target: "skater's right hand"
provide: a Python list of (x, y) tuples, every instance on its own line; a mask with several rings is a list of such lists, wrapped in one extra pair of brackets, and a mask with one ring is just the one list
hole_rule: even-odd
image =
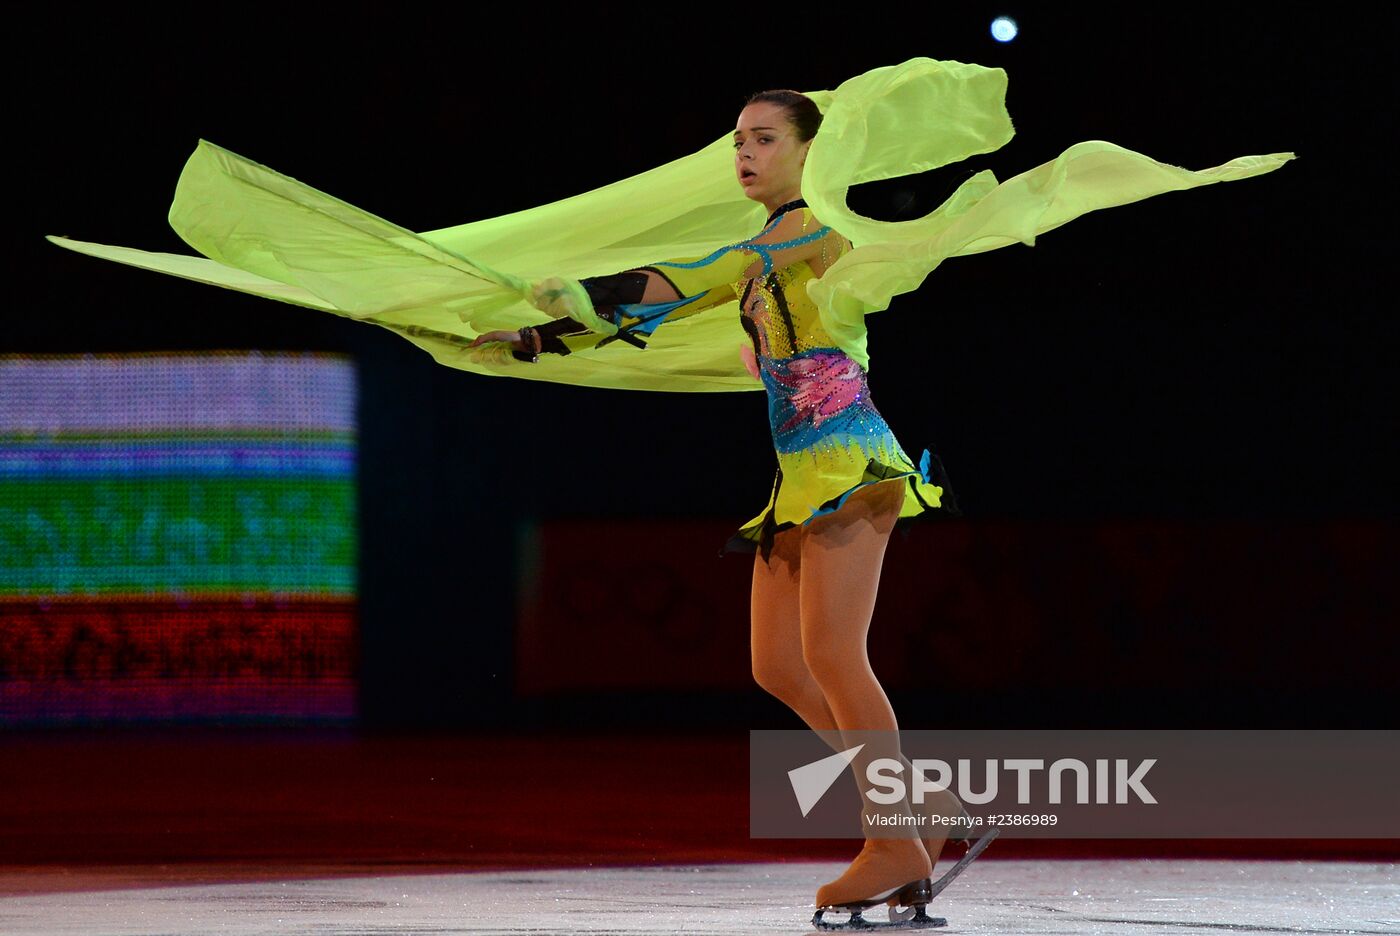
[(524, 346), (519, 331), (499, 330), (493, 330), (477, 336), (467, 347), (474, 348), (486, 343), (502, 341), (510, 343), (513, 349), (519, 351), (527, 350)]
[(511, 364), (522, 359), (515, 356), (522, 351), (527, 355), (536, 355), (539, 348), (527, 348), (520, 331), (494, 330), (479, 335), (466, 347), (471, 361), (478, 364)]

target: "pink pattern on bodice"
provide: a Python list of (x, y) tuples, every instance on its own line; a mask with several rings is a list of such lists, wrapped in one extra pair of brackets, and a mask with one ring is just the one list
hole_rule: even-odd
[(781, 387), (794, 411), (788, 420), (776, 429), (782, 433), (806, 424), (816, 430), (828, 419), (838, 416), (860, 401), (867, 386), (861, 366), (843, 353), (818, 353), (785, 361), (784, 366), (770, 370), (773, 381)]

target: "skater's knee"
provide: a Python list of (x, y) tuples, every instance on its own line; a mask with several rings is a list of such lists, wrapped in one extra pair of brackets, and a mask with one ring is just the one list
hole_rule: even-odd
[(816, 641), (803, 645), (803, 658), (805, 667), (817, 684), (825, 690), (839, 687), (853, 679), (863, 678), (869, 667), (862, 647), (857, 652), (851, 648), (841, 646), (829, 641)]
[(800, 698), (808, 689), (814, 679), (801, 660), (774, 660), (769, 658), (754, 656), (752, 669), (753, 677), (760, 688), (781, 701), (788, 703)]

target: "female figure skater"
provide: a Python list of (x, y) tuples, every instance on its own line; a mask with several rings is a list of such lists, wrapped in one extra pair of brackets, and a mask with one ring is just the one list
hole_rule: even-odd
[[(734, 170), (746, 196), (769, 209), (768, 221), (757, 236), (693, 261), (671, 261), (582, 282), (597, 313), (625, 330), (665, 313), (670, 321), (739, 297), (743, 324), (753, 344), (742, 352), (750, 372), (766, 386), (779, 469), (769, 505), (726, 544), (726, 550), (755, 552), (752, 585), (752, 671), (758, 684), (789, 706), (836, 751), (865, 743), (852, 765), (862, 788), (867, 764), (878, 756), (903, 760), (907, 788), (911, 769), (897, 749), (897, 716), (870, 666), (865, 647), (885, 550), (898, 518), (936, 510), (957, 512), (940, 468), (931, 482), (928, 451), (921, 471), (910, 461), (871, 401), (865, 371), (826, 333), (805, 287), (852, 247), (850, 241), (815, 218), (801, 197), (803, 165), (823, 116), (814, 102), (796, 91), (777, 90), (755, 94), (740, 113), (733, 137)], [(909, 799), (893, 807), (864, 803), (865, 846), (845, 873), (817, 890), (816, 908), (858, 909), (887, 901), (907, 905), (928, 881), (950, 829), (947, 819), (964, 815), (955, 796), (946, 790), (914, 808), (946, 821), (922, 826), (927, 838), (914, 837)], [(482, 334), (471, 345), (508, 341), (514, 357), (532, 362), (541, 353), (569, 353), (604, 339), (565, 316), (548, 325)]]
[[(447, 365), (490, 374), (668, 392), (748, 389), (744, 367), (766, 390), (778, 469), (767, 507), (729, 540), (725, 549), (753, 550), (752, 672), (838, 752), (861, 746), (852, 762), (858, 781), (876, 756), (902, 762), (907, 790), (912, 769), (898, 751), (896, 719), (864, 650), (884, 552), (896, 521), (957, 510), (938, 459), (925, 450), (916, 468), (869, 399), (863, 317), (915, 288), (945, 259), (1034, 240), (1086, 213), (1160, 194), (1268, 174), (1297, 156), (1290, 152), (1242, 156), (1208, 169), (1187, 171), (1103, 140), (1077, 142), (1050, 161), (1000, 183), (988, 169), (973, 175), (923, 218), (885, 223), (850, 211), (845, 196), (851, 185), (940, 167), (1003, 146), (1015, 133), (1005, 108), (1006, 72), (969, 63), (919, 58), (880, 67), (814, 94), (825, 104), (791, 90), (756, 94), (743, 109), (733, 135), (734, 171), (744, 194), (770, 213), (761, 232), (701, 257), (684, 257), (583, 280), (551, 275), (537, 281), (524, 271), (596, 270), (597, 257), (614, 253), (638, 260), (641, 243), (693, 244), (696, 230), (735, 236), (733, 190), (720, 178), (711, 147), (634, 177), (558, 203), (419, 235), (203, 140), (182, 173), (168, 217), (178, 234), (205, 256), (193, 258), (48, 236), (63, 248), (388, 327)], [(956, 797), (945, 791), (916, 805), (862, 802), (866, 843), (850, 867), (816, 892), (818, 926), (823, 908), (861, 909), (887, 900), (917, 911), (996, 834), (993, 828), (932, 886), (929, 876), (950, 831), (947, 822), (925, 823), (921, 842), (908, 819), (953, 819), (952, 837), (966, 841), (967, 820)], [(737, 299), (747, 337), (742, 369), (723, 346), (733, 334), (710, 318), (673, 323)], [(633, 348), (540, 364), (541, 354), (564, 355), (621, 340)], [(551, 322), (514, 331), (491, 330), (545, 311)], [(479, 259), (501, 257), (511, 270), (496, 270)]]

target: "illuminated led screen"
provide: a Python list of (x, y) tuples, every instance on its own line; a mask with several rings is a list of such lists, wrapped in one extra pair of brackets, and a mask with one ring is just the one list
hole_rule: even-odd
[(347, 721), (355, 716), (357, 658), (355, 373), (350, 359), (324, 354), (238, 352), (60, 356), (0, 356), (0, 725), (125, 721)]

